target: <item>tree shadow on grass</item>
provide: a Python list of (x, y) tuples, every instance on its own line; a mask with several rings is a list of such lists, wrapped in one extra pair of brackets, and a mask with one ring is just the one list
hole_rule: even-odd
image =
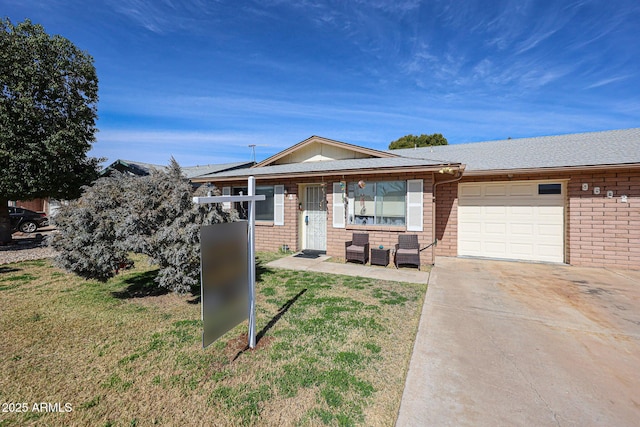
[(142, 298), (147, 297), (164, 295), (170, 292), (167, 288), (160, 287), (155, 280), (158, 273), (158, 270), (152, 270), (134, 275), (124, 280), (124, 283), (128, 285), (124, 290), (111, 293), (115, 298), (122, 299)]
[[(261, 331), (256, 334), (256, 345), (266, 334), (279, 320), (299, 298), (308, 290), (305, 288), (288, 301), (282, 306), (280, 308), (277, 313), (265, 326)], [(233, 359), (234, 362), (237, 359), (245, 352), (250, 349), (248, 344), (243, 350), (239, 351)]]

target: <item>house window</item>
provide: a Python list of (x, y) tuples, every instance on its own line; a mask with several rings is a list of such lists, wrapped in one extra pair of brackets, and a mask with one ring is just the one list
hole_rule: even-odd
[[(260, 201), (255, 203), (256, 210), (255, 215), (255, 221), (274, 221), (274, 186), (256, 186), (256, 195), (265, 195), (266, 197), (265, 201)], [(238, 212), (241, 219), (248, 219), (248, 202), (238, 202), (233, 205)], [(233, 187), (233, 195), (241, 195), (239, 194), (247, 195), (248, 191), (247, 187)]]
[(348, 224), (355, 225), (382, 225), (405, 226), (406, 222), (406, 181), (393, 181), (361, 182), (352, 182), (348, 184), (349, 205)]
[(553, 183), (551, 184), (539, 184), (538, 187), (538, 194), (540, 195), (557, 194), (561, 194), (561, 184), (559, 183)]

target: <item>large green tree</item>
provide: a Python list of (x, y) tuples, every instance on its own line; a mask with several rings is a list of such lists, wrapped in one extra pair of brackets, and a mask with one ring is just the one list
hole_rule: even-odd
[(448, 145), (448, 141), (443, 135), (438, 133), (434, 133), (429, 135), (425, 134), (418, 136), (410, 134), (402, 137), (390, 143), (389, 148), (390, 150), (397, 149), (431, 146), (442, 145)]
[(63, 199), (75, 198), (80, 195), (82, 185), (88, 184), (97, 177), (99, 159), (86, 156), (95, 139), (98, 95), (98, 81), (93, 59), (90, 55), (79, 49), (69, 40), (58, 35), (49, 36), (42, 26), (34, 24), (28, 20), (15, 25), (7, 18), (0, 21), (0, 245), (11, 241), (8, 200), (26, 200), (49, 197)]

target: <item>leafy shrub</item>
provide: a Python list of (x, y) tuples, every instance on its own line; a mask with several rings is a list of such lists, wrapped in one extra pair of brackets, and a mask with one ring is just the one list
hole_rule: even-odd
[(223, 211), (220, 204), (195, 205), (192, 201), (193, 195), (203, 195), (208, 190), (202, 187), (194, 192), (190, 183), (183, 176), (180, 167), (173, 158), (166, 171), (152, 171), (150, 175), (141, 177), (132, 177), (116, 172), (109, 176), (98, 179), (91, 187), (85, 187), (82, 197), (59, 209), (54, 221), (59, 231), (51, 236), (49, 243), (58, 253), (54, 261), (57, 265), (82, 277), (104, 281), (115, 275), (122, 264), (127, 262), (129, 253), (140, 253), (149, 256), (152, 262), (161, 267), (156, 279), (161, 286), (179, 293), (187, 292), (199, 284), (200, 248), (200, 226), (237, 220), (237, 213)]

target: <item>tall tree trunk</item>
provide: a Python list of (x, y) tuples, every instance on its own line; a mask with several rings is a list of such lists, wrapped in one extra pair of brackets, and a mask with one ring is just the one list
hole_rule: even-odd
[(8, 207), (8, 201), (4, 198), (0, 197), (0, 245), (5, 245), (11, 242), (12, 238), (10, 219)]

